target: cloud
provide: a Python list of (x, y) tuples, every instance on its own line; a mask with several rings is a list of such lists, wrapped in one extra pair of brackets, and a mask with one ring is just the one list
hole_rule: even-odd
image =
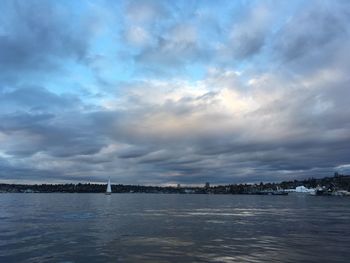
[(299, 68), (307, 72), (307, 67), (314, 68), (318, 68), (322, 65), (327, 65), (334, 56), (333, 54), (337, 54), (337, 50), (344, 45), (344, 41), (347, 42), (349, 38), (349, 32), (348, 28), (349, 20), (349, 15), (347, 11), (349, 8), (348, 3), (340, 1), (331, 2), (327, 1), (321, 3), (312, 1), (303, 9), (288, 20), (280, 29), (277, 33), (274, 45), (275, 51), (283, 63), (295, 63), (294, 69)]
[[(94, 136), (94, 133), (90, 131), (84, 131), (84, 126), (87, 126), (86, 121), (83, 116), (79, 116), (80, 120), (75, 120), (68, 116), (40, 115), (32, 114), (18, 113), (16, 114), (2, 115), (0, 119), (1, 121), (0, 130), (4, 135), (2, 146), (2, 151), (9, 155), (22, 156), (26, 156), (34, 154), (38, 152), (45, 152), (51, 155), (59, 157), (78, 155), (84, 155), (96, 153), (102, 148), (104, 144), (101, 138), (94, 138), (94, 140), (89, 140), (89, 136)], [(89, 124), (88, 128), (91, 128)]]
[(58, 95), (49, 91), (46, 89), (39, 86), (28, 86), (26, 87), (22, 87), (16, 88), (9, 90), (5, 90), (2, 92), (0, 92), (0, 108), (2, 111), (2, 113), (9, 112), (13, 112), (17, 109), (36, 112), (42, 112), (61, 111), (69, 108), (70, 109), (77, 107), (81, 103), (80, 99), (74, 96), (68, 94)]
[(34, 1), (2, 1), (0, 5), (2, 10), (6, 10), (1, 19), (0, 42), (0, 69), (2, 72), (1, 77), (3, 78), (9, 75), (16, 75), (20, 72), (32, 73), (43, 72), (56, 69), (61, 66), (59, 61), (64, 58), (68, 58), (78, 61), (82, 61), (86, 55), (88, 48), (89, 38), (91, 34), (87, 25), (83, 19), (77, 17), (72, 20), (73, 14), (56, 3), (49, 1)]
[(270, 7), (261, 4), (252, 7), (242, 19), (234, 24), (230, 33), (228, 43), (219, 49), (219, 54), (228, 56), (234, 59), (242, 59), (249, 58), (260, 52), (265, 44), (266, 39), (271, 32), (271, 12), (268, 8)]
[[(342, 89), (335, 93), (344, 95), (334, 97), (332, 102), (322, 101), (330, 97), (319, 95), (328, 91), (328, 87), (312, 87), (309, 91), (298, 82), (281, 90), (283, 83), (266, 76), (256, 81), (250, 92), (240, 91), (243, 87), (228, 86), (212, 87), (211, 83), (235, 83), (226, 80), (232, 77), (228, 72), (209, 77), (196, 85), (203, 88), (196, 93), (189, 94), (185, 92), (181, 95), (181, 86), (185, 83), (171, 84), (169, 89), (162, 89), (162, 84), (149, 82), (143, 84), (136, 88), (139, 95), (138, 107), (130, 108), (126, 111), (118, 111), (117, 107), (109, 114), (111, 126), (106, 127), (112, 138), (133, 145), (141, 145), (153, 150), (132, 152), (122, 156), (132, 160), (132, 166), (146, 166), (164, 173), (164, 181), (168, 180), (167, 173), (193, 177), (202, 176), (222, 170), (224, 178), (237, 179), (237, 174), (245, 174), (247, 178), (254, 177), (263, 170), (277, 175), (288, 171), (303, 175), (312, 174), (318, 169), (326, 169), (329, 173), (336, 164), (346, 162), (347, 150), (342, 146), (347, 145), (348, 137), (343, 118), (337, 119), (339, 111), (332, 106), (318, 106), (322, 105), (338, 105), (338, 100), (348, 92)], [(264, 82), (276, 85), (275, 90), (269, 90), (268, 100), (261, 95)], [(247, 166), (251, 167), (249, 172), (244, 172)], [(152, 89), (151, 98), (147, 96)], [(210, 93), (211, 88), (217, 91)], [(195, 86), (191, 90), (199, 90)], [(333, 152), (330, 158), (329, 151)], [(336, 127), (343, 128), (338, 131)], [(320, 159), (325, 159), (320, 164)]]
[[(35, 1), (28, 3), (11, 1), (0, 3), (7, 11), (0, 27), (0, 146), (0, 180), (62, 181), (104, 181), (110, 175), (115, 182), (149, 184), (187, 183), (200, 184), (206, 181), (221, 183), (287, 180), (294, 178), (329, 175), (336, 169), (347, 170), (350, 145), (348, 97), (349, 42), (347, 9), (345, 2), (305, 3), (291, 6), (286, 3), (277, 5), (274, 11), (268, 3), (231, 4), (219, 8), (203, 2), (190, 4), (152, 1), (143, 2), (132, 1), (113, 5), (110, 11), (103, 1), (92, 5), (79, 2), (69, 7), (56, 3)], [(85, 24), (89, 10), (97, 10), (107, 15), (101, 16), (103, 29), (94, 24)], [(77, 18), (71, 18), (72, 13), (79, 14)], [(98, 31), (97, 37), (89, 30)]]
[(159, 19), (161, 19), (169, 15), (168, 10), (168, 6), (166, 2), (167, 1), (160, 2), (158, 1), (149, 0), (145, 1), (128, 1), (126, 5), (126, 18), (130, 20), (133, 23), (143, 24), (148, 23), (152, 23)]
[[(124, 100), (120, 98), (113, 103), (114, 97), (108, 104), (109, 108), (85, 112), (81, 112), (81, 107), (72, 106), (66, 113), (51, 110), (52, 114), (22, 113), (1, 116), (1, 131), (3, 135), (3, 150), (5, 154), (30, 160), (37, 159), (40, 166), (32, 169), (49, 169), (50, 165), (62, 174), (76, 174), (78, 179), (84, 173), (88, 176), (106, 176), (112, 173), (125, 183), (139, 182), (158, 183), (176, 182), (189, 183), (199, 183), (203, 180), (221, 182), (264, 179), (276, 180), (284, 176), (312, 176), (317, 170), (319, 174), (330, 173), (334, 167), (347, 162), (346, 157), (349, 153), (348, 121), (344, 118), (349, 115), (347, 109), (340, 115), (337, 106), (344, 108), (338, 101), (348, 93), (338, 76), (334, 81), (338, 82), (336, 96), (329, 96), (330, 89), (327, 85), (303, 87), (303, 81), (283, 87), (286, 77), (266, 75), (258, 77), (248, 85), (235, 80), (240, 76), (233, 72), (222, 72), (213, 70), (204, 79), (194, 83), (183, 81), (166, 81), (146, 80), (134, 86), (129, 85)], [(56, 103), (49, 103), (53, 110)], [(264, 96), (266, 90), (270, 93)], [(45, 111), (50, 112), (50, 106)]]
[(182, 70), (183, 65), (201, 59), (204, 53), (199, 46), (196, 34), (196, 28), (190, 25), (181, 24), (170, 28), (164, 35), (157, 37), (157, 44), (150, 46), (137, 55), (135, 59), (144, 69), (159, 72), (166, 70), (166, 72), (177, 72)]
[[(100, 150), (104, 144), (101, 139), (97, 138), (93, 133), (89, 119), (83, 111), (85, 105), (77, 98), (72, 94), (58, 95), (40, 87), (26, 87), (0, 93), (0, 131), (3, 135), (2, 151), (9, 155), (22, 156), (32, 155), (38, 152), (46, 152), (51, 155), (58, 156), (70, 156), (80, 154), (91, 154)], [(94, 136), (94, 140), (88, 140), (89, 136)]]

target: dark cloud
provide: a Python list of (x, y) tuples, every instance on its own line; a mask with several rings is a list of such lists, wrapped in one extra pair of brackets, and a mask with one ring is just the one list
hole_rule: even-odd
[(275, 37), (273, 46), (276, 52), (283, 63), (296, 63), (294, 69), (298, 70), (298, 68), (307, 73), (308, 67), (318, 68), (322, 65), (327, 65), (333, 60), (334, 56), (343, 45), (348, 41), (349, 35), (348, 25), (350, 21), (349, 18), (349, 4), (345, 1), (326, 1), (324, 2), (310, 1), (310, 3), (292, 17), (288, 21), (279, 31)]
[(1, 76), (3, 79), (7, 75), (17, 75), (21, 72), (27, 72), (36, 73), (39, 71), (48, 71), (54, 69), (61, 65), (59, 61), (63, 58), (69, 58), (75, 60), (83, 60), (87, 52), (90, 33), (86, 23), (78, 17), (73, 18), (73, 14), (55, 2), (35, 0), (27, 1), (6, 1), (1, 1), (0, 6), (3, 11), (1, 19), (0, 48), (0, 69), (2, 72)]
[(271, 6), (265, 2), (265, 5), (261, 4), (257, 4), (249, 7), (244, 13), (245, 13), (240, 19), (239, 21), (235, 21), (231, 32), (229, 38), (228, 50), (225, 51), (225, 53), (231, 54), (233, 59), (240, 60), (248, 59), (257, 54), (260, 53), (266, 42), (267, 37), (271, 34), (272, 29), (271, 18), (272, 15), (270, 10)]
[(29, 86), (27, 87), (22, 87), (8, 90), (0, 91), (0, 108), (4, 114), (4, 112), (12, 112), (18, 109), (30, 111), (35, 112), (60, 111), (70, 109), (77, 108), (81, 106), (81, 102), (79, 98), (70, 94), (57, 95), (57, 94), (51, 92), (46, 89), (39, 86)]
[(35, 87), (18, 89), (0, 94), (0, 108), (2, 111), (0, 115), (0, 132), (4, 133), (8, 138), (8, 142), (1, 148), (5, 153), (13, 155), (27, 156), (40, 152), (45, 152), (50, 155), (59, 157), (63, 157), (77, 155), (88, 155), (98, 152), (104, 145), (103, 138), (97, 135), (97, 130), (91, 122), (88, 113), (81, 112), (84, 108), (82, 102), (73, 95), (57, 95), (43, 88)]
[[(68, 126), (73, 124), (72, 120), (64, 119), (64, 126), (60, 125), (59, 121), (51, 116), (38, 116), (26, 114), (17, 114), (15, 115), (1, 116), (0, 121), (2, 123), (0, 126), (0, 131), (7, 135), (11, 141), (4, 146), (3, 147), (3, 151), (7, 154), (13, 155), (26, 156), (41, 152), (45, 152), (50, 155), (60, 157), (64, 157), (76, 155), (88, 155), (98, 152), (104, 145), (102, 138), (95, 138), (91, 141), (90, 137), (96, 135), (92, 132), (83, 130), (84, 126), (83, 121), (75, 122), (74, 126)], [(89, 125), (84, 128), (91, 128)]]
[[(62, 180), (66, 180), (67, 177), (57, 172), (55, 172), (51, 170), (44, 171), (39, 169), (34, 169), (21, 167), (5, 166), (4, 166), (0, 164), (0, 175), (2, 180), (11, 182), (18, 181), (31, 182), (35, 181), (44, 182), (53, 180), (57, 180), (59, 178)], [(48, 180), (46, 178), (53, 178)]]
[(144, 156), (151, 152), (151, 150), (144, 147), (129, 147), (127, 148), (122, 150), (118, 153), (118, 157), (123, 159), (136, 158)]

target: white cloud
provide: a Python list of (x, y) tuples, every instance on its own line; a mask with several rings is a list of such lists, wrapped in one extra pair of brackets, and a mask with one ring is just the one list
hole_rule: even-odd
[(143, 28), (140, 26), (130, 26), (126, 31), (126, 40), (132, 44), (137, 45), (143, 46), (147, 44), (151, 41), (151, 37), (147, 30)]

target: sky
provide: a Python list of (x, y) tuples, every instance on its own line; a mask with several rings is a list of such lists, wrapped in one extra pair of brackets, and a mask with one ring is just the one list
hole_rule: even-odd
[(198, 185), (206, 183), (221, 184), (248, 182), (270, 182), (313, 177), (332, 176), (335, 171), (350, 174), (350, 2), (333, 0), (257, 1), (156, 1), (28, 0), (24, 1), (0, 0), (0, 183), (43, 183), (106, 182), (110, 176), (112, 183), (156, 185)]

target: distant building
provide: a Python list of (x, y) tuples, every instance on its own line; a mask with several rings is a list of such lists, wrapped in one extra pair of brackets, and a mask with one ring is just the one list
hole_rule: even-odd
[(210, 188), (210, 183), (208, 182), (205, 183), (205, 188)]
[(177, 184), (177, 187), (178, 189), (182, 187), (181, 186), (180, 184)]
[(304, 193), (314, 193), (315, 191), (315, 189), (311, 188), (306, 188), (306, 187), (302, 185), (303, 186), (298, 186), (294, 189), (286, 189), (283, 191), (288, 192)]
[(298, 186), (297, 188), (296, 186), (295, 192), (300, 193), (311, 193), (315, 191), (314, 189), (310, 189), (303, 186)]

